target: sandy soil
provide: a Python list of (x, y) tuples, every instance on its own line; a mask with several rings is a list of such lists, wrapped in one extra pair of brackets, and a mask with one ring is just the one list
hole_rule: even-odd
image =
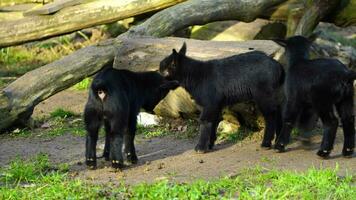
[[(51, 161), (57, 163), (69, 163), (71, 172), (75, 176), (83, 179), (99, 183), (124, 181), (129, 184), (135, 184), (144, 181), (150, 182), (158, 180), (167, 179), (182, 182), (203, 178), (204, 179), (211, 179), (223, 176), (230, 176), (238, 174), (242, 169), (256, 166), (260, 166), (270, 169), (284, 169), (302, 171), (312, 167), (335, 167), (338, 163), (341, 174), (349, 173), (356, 174), (356, 155), (350, 159), (341, 157), (342, 139), (342, 131), (339, 129), (337, 139), (334, 150), (330, 159), (326, 160), (319, 159), (315, 154), (319, 146), (321, 138), (320, 135), (315, 135), (307, 142), (296, 139), (289, 147), (289, 151), (285, 153), (276, 153), (272, 150), (262, 150), (259, 146), (260, 141), (247, 141), (236, 144), (223, 144), (217, 145), (214, 151), (206, 154), (197, 154), (193, 150), (197, 139), (177, 139), (172, 136), (168, 136), (160, 138), (147, 139), (140, 137), (137, 138), (136, 143), (137, 151), (139, 158), (138, 164), (127, 167), (120, 172), (113, 172), (110, 167), (110, 163), (100, 159), (98, 163), (98, 169), (94, 170), (87, 170), (83, 163), (84, 159), (84, 145), (85, 141), (84, 137), (73, 136), (71, 133), (61, 136), (52, 138), (31, 137), (27, 138), (14, 138), (4, 135), (0, 136), (0, 166), (6, 165), (11, 160), (17, 156), (27, 158), (41, 152), (48, 154)], [(81, 112), (86, 100), (86, 92), (64, 91), (52, 97), (38, 106), (35, 111), (35, 117), (46, 114), (58, 107), (69, 109), (79, 113)], [(102, 137), (99, 142), (99, 150), (103, 145)]]

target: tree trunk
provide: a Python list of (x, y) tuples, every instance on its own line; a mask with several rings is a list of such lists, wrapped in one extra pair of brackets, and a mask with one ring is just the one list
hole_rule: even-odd
[[(287, 36), (297, 35), (301, 35), (308, 36), (312, 33), (316, 26), (318, 25), (319, 21), (329, 14), (340, 2), (340, 0), (314, 0), (300, 16), (300, 18), (296, 17), (294, 17), (288, 18), (288, 21), (287, 28), (291, 22), (295, 28), (295, 30), (291, 29), (288, 28)], [(295, 12), (299, 13), (301, 12), (297, 11)]]
[(165, 8), (183, 1), (185, 0), (129, 0), (125, 1), (109, 0), (102, 0), (98, 1), (95, 1), (63, 9), (52, 15), (31, 16), (16, 20), (6, 21), (0, 22), (0, 47), (15, 45), (30, 41), (41, 39), (72, 32), (78, 30), (98, 25), (112, 22), (138, 15), (144, 13)]
[(162, 37), (171, 35), (177, 31), (192, 25), (202, 25), (213, 21), (236, 20), (247, 22), (252, 22), (267, 9), (275, 5), (278, 5), (286, 0), (253, 0), (249, 1), (241, 0), (191, 0), (168, 9), (163, 10), (150, 18), (142, 25), (130, 31), (130, 35), (140, 36), (149, 35), (147, 36)]

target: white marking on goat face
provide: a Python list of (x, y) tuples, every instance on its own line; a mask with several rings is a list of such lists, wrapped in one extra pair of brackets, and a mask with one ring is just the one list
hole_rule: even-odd
[(106, 94), (103, 90), (98, 90), (97, 93), (99, 97), (103, 102), (104, 98), (105, 100)]

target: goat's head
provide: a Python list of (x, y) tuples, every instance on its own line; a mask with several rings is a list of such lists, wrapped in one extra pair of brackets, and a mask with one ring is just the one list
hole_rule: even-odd
[(290, 37), (287, 39), (273, 39), (273, 41), (282, 46), (286, 48), (290, 48), (307, 50), (309, 49), (311, 45), (314, 41), (319, 35), (321, 33), (317, 32), (312, 34), (307, 38), (306, 37), (299, 35)]
[(184, 41), (184, 43), (180, 50), (177, 53), (176, 49), (172, 49), (172, 53), (161, 61), (159, 70), (161, 74), (165, 77), (169, 79), (175, 79), (175, 77), (176, 77), (180, 67), (182, 58), (185, 57), (186, 51), (186, 44)]
[(313, 34), (308, 38), (299, 35), (290, 37), (287, 39), (274, 39), (273, 41), (282, 46), (286, 48), (287, 57), (288, 56), (290, 56), (295, 57), (295, 56), (299, 57), (301, 56), (307, 58), (309, 57), (309, 53), (310, 47), (311, 47), (313, 42), (319, 34), (320, 33), (316, 33), (314, 34)]

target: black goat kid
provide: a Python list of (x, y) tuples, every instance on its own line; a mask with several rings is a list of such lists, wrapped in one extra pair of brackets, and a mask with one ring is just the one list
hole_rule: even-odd
[(186, 56), (186, 46), (185, 42), (178, 53), (174, 48), (171, 55), (162, 60), (160, 64), (160, 72), (167, 78), (178, 81), (192, 96), (198, 105), (202, 106), (203, 109), (200, 116), (200, 139), (194, 150), (200, 152), (205, 152), (213, 148), (216, 137), (216, 129), (221, 118), (221, 110), (225, 106), (244, 101), (254, 101), (257, 105), (265, 118), (266, 124), (265, 133), (262, 146), (269, 148), (276, 132), (277, 135), (281, 126), (281, 121), (279, 105), (279, 94), (284, 75), (283, 67), (277, 62), (262, 52), (255, 51), (229, 57), (223, 59), (211, 60), (206, 62), (193, 59)]
[(321, 119), (323, 124), (323, 137), (320, 149), (317, 153), (320, 157), (328, 157), (332, 149), (335, 138), (338, 125), (338, 120), (335, 115), (333, 109), (335, 106), (342, 123), (344, 134), (344, 144), (342, 154), (346, 157), (352, 157), (355, 141), (354, 117), (353, 110), (353, 97), (354, 93), (353, 84), (353, 80), (356, 79), (356, 73), (350, 70), (344, 65), (336, 59), (309, 59), (309, 49), (312, 42), (301, 36), (295, 36), (285, 40), (276, 40), (274, 41), (286, 48), (286, 55), (288, 63), (286, 73), (285, 89), (286, 101), (283, 110), (283, 126), (280, 137), (277, 140), (276, 149), (283, 152), (289, 141), (291, 131), (295, 123), (297, 117), (306, 107), (312, 107), (317, 113)]
[(92, 83), (89, 93), (88, 101), (85, 107), (84, 116), (85, 126), (87, 131), (86, 144), (86, 164), (92, 168), (96, 168), (96, 145), (98, 137), (98, 131), (103, 122), (106, 133), (106, 138), (103, 157), (107, 160), (112, 160), (112, 168), (118, 168), (122, 166), (123, 162), (122, 150), (124, 144), (124, 151), (128, 161), (132, 163), (137, 162), (137, 158), (134, 145), (134, 140), (136, 128), (137, 116), (141, 107), (148, 111), (152, 111), (161, 99), (165, 97), (169, 90), (177, 87), (178, 83), (166, 81), (158, 72), (150, 72), (136, 73), (125, 70), (118, 70), (111, 68), (107, 68), (97, 74)]

